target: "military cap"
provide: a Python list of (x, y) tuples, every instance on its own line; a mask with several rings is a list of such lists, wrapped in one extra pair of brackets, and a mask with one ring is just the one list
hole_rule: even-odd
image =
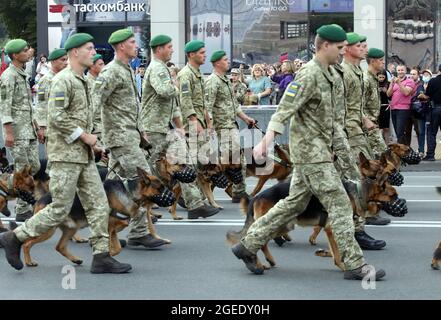
[(227, 55), (225, 51), (221, 50), (217, 51), (215, 51), (212, 55), (210, 60), (213, 64), (214, 63), (218, 61), (223, 58), (223, 57)]
[(361, 35), (360, 36), (360, 42), (364, 42), (367, 41), (367, 36)]
[(21, 39), (13, 39), (8, 42), (5, 47), (5, 53), (8, 54), (12, 54), (21, 52), (24, 49), (28, 46), (28, 44), (25, 40)]
[(196, 52), (205, 47), (205, 43), (199, 40), (194, 40), (189, 42), (188, 42), (185, 47), (184, 51), (187, 53)]
[(93, 63), (94, 63), (99, 60), (104, 58), (103, 57), (101, 54), (96, 54), (93, 58)]
[(134, 36), (134, 34), (132, 30), (128, 29), (121, 29), (112, 33), (108, 41), (109, 44), (114, 45), (122, 42)]
[(65, 44), (64, 48), (67, 52), (68, 51), (72, 49), (80, 47), (89, 42), (91, 42), (95, 39), (89, 34), (85, 33), (77, 33), (68, 38)]
[(231, 74), (240, 74), (240, 70), (238, 68), (234, 68), (231, 70)]
[(341, 42), (347, 40), (346, 32), (344, 31), (342, 27), (339, 26), (334, 24), (335, 25), (324, 25), (317, 29), (317, 34), (323, 39), (333, 42)]
[(383, 50), (375, 48), (370, 48), (368, 51), (368, 58), (379, 59), (384, 57), (385, 56), (385, 52)]
[(56, 60), (66, 55), (67, 53), (68, 52), (64, 49), (63, 48), (59, 49), (55, 49), (49, 54), (48, 61), (51, 61)]
[(361, 42), (362, 38), (359, 34), (352, 32), (347, 34), (347, 38), (348, 44), (349, 46), (354, 45), (360, 42)]
[(166, 35), (159, 35), (150, 40), (150, 47), (153, 48), (167, 44), (171, 42), (172, 40), (172, 38)]

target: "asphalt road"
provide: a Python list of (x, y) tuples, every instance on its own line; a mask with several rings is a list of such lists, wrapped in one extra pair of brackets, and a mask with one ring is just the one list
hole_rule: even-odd
[[(244, 220), (237, 206), (230, 203), (223, 191), (216, 191), (216, 197), (225, 208), (221, 213), (207, 220), (174, 222), (164, 210), (164, 219), (155, 225), (160, 236), (173, 240), (172, 244), (160, 250), (151, 251), (125, 249), (117, 258), (122, 261), (132, 263), (133, 272), (125, 275), (90, 275), (91, 249), (87, 244), (70, 244), (71, 251), (85, 260), (83, 266), (70, 267), (71, 263), (54, 250), (59, 233), (46, 242), (33, 248), (31, 256), (41, 264), (36, 268), (25, 268), (18, 272), (10, 268), (4, 259), (4, 253), (0, 248), (0, 299), (159, 299), (163, 300), (213, 299), (218, 300), (283, 299), (441, 299), (439, 287), (441, 279), (441, 271), (433, 271), (430, 267), (431, 256), (435, 246), (441, 238), (441, 196), (436, 193), (435, 186), (441, 186), (441, 172), (407, 172), (405, 176), (405, 185), (399, 189), (400, 196), (408, 200), (409, 214), (403, 219), (394, 218), (391, 225), (383, 227), (367, 227), (367, 232), (376, 238), (387, 240), (387, 246), (384, 250), (364, 253), (368, 262), (385, 269), (387, 273), (386, 280), (377, 282), (374, 290), (364, 290), (360, 282), (343, 280), (343, 273), (334, 266), (330, 258), (320, 258), (313, 255), (317, 248), (327, 248), (326, 238), (320, 234), (318, 247), (311, 247), (307, 240), (312, 228), (299, 228), (291, 233), (294, 241), (280, 248), (271, 242), (270, 247), (278, 265), (260, 277), (250, 274), (243, 264), (233, 256), (225, 241), (225, 233), (229, 230), (239, 230)], [(62, 270), (66, 265), (71, 278), (75, 272), (75, 290), (62, 289), (67, 282)], [(254, 187), (255, 179), (248, 179), (249, 187)], [(87, 236), (88, 230), (82, 230), (80, 234)], [(180, 214), (186, 216), (184, 209), (179, 209)]]

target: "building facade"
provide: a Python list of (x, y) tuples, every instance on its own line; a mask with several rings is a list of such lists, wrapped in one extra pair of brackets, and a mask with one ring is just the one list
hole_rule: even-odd
[[(440, 53), (441, 33), (441, 1), (432, 0), (170, 0), (38, 0), (38, 52), (46, 53), (56, 47), (62, 46), (67, 37), (74, 32), (87, 32), (94, 35), (98, 51), (104, 54), (107, 60), (111, 60), (113, 54), (106, 41), (111, 32), (122, 27), (132, 28), (140, 44), (140, 60), (148, 60), (150, 53), (148, 43), (152, 35), (163, 33), (170, 35), (174, 40), (175, 53), (172, 60), (178, 65), (186, 64), (183, 49), (186, 41), (198, 39), (206, 42), (208, 55), (219, 49), (225, 50), (230, 56), (235, 66), (244, 63), (250, 65), (261, 62), (272, 63), (277, 62), (281, 56), (287, 56), (291, 59), (311, 59), (314, 49), (314, 32), (321, 24), (336, 23), (341, 25), (348, 31), (355, 31), (367, 36), (370, 46), (384, 49), (387, 53), (389, 61), (434, 70), (441, 61)], [(209, 73), (212, 67), (207, 63), (203, 68), (204, 72)]]

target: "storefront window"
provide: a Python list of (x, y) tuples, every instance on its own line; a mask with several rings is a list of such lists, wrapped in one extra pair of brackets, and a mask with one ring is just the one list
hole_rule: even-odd
[(221, 49), (227, 52), (228, 55), (231, 56), (231, 0), (191, 0), (189, 6), (190, 12), (189, 27), (188, 29), (190, 33), (188, 40), (200, 40), (205, 41), (207, 53), (207, 63), (200, 69), (205, 73), (209, 73), (213, 70), (209, 60), (212, 53)]
[(404, 64), (409, 67), (418, 66), (422, 69), (434, 69), (435, 65), (435, 32), (434, 23), (436, 19), (437, 5), (436, 0), (387, 0), (387, 43), (388, 57), (390, 62)]
[(299, 58), (306, 59), (308, 55), (308, 32), (309, 28), (308, 13), (308, 0), (284, 1), (280, 1), (270, 4), (260, 1), (238, 0), (233, 2), (233, 55), (235, 63), (244, 63), (248, 65), (252, 65), (256, 63), (274, 63), (280, 60), (281, 56), (287, 54), (290, 59)]

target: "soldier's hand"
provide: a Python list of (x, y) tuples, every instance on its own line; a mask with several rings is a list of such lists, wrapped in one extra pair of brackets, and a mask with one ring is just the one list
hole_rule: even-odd
[(363, 121), (363, 125), (366, 130), (370, 131), (376, 128), (377, 126), (370, 120), (368, 118), (364, 118)]
[(80, 138), (85, 144), (91, 146), (89, 147), (94, 147), (97, 143), (97, 137), (95, 135), (84, 132), (83, 133), (80, 137)]
[(266, 158), (267, 156), (267, 146), (265, 142), (263, 141), (258, 144), (258, 145), (254, 147), (253, 152), (253, 156), (255, 159), (256, 160), (262, 160)]
[(246, 119), (246, 122), (249, 128), (253, 128), (256, 123), (257, 125), (257, 121), (255, 119), (248, 117), (248, 119)]
[(37, 136), (38, 140), (41, 144), (44, 144), (45, 142), (45, 131), (46, 131), (45, 127), (40, 127), (37, 132)]
[(14, 137), (12, 133), (6, 133), (5, 136), (5, 146), (8, 147), (13, 147), (14, 143), (15, 142)]

